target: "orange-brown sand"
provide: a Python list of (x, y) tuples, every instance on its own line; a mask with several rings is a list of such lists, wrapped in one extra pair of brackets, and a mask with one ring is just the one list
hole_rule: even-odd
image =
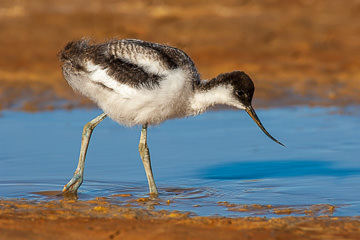
[(287, 217), (270, 219), (259, 217), (232, 218), (218, 217), (203, 217), (191, 216), (187, 213), (160, 211), (121, 207), (101, 199), (87, 201), (79, 201), (65, 200), (45, 202), (11, 201), (0, 201), (0, 239), (113, 239), (220, 239), (275, 239), (279, 240), (298, 239), (360, 239), (360, 218), (322, 216), (318, 217)]
[(251, 76), (256, 83), (255, 107), (268, 107), (298, 104), (319, 105), (347, 105), (360, 104), (360, 3), (356, 0), (338, 0), (320, 1), (300, 0), (295, 1), (279, 0), (240, 1), (230, 0), (221, 1), (209, 0), (192, 1), (188, 0), (171, 1), (167, 0), (124, 0), (120, 1), (106, 0), (95, 0), (90, 2), (83, 0), (37, 0), (31, 1), (1, 0), (0, 8), (0, 109), (20, 109), (29, 111), (82, 106), (92, 106), (89, 101), (76, 95), (62, 78), (57, 53), (68, 41), (91, 36), (97, 43), (114, 38), (136, 38), (163, 43), (167, 43), (185, 50), (193, 59), (204, 78), (209, 78), (223, 72), (235, 70), (243, 70)]

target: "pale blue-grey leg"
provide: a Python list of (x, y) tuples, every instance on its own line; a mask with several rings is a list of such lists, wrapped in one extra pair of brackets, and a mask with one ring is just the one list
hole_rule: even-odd
[(72, 179), (64, 186), (63, 191), (63, 192), (70, 193), (76, 193), (83, 181), (84, 167), (86, 154), (87, 152), (88, 146), (92, 133), (94, 129), (101, 121), (107, 117), (108, 116), (104, 113), (103, 113), (98, 116), (86, 124), (85, 125), (83, 129), (81, 146), (79, 159), (77, 168)]
[(147, 143), (147, 124), (143, 124), (142, 128), (139, 145), (139, 150), (140, 156), (142, 160), (146, 174), (149, 186), (150, 195), (157, 196), (158, 192), (154, 179), (151, 166), (150, 155)]

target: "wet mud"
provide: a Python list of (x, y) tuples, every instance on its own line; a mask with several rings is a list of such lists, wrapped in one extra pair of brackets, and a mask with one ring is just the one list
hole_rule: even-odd
[(0, 239), (277, 239), (360, 239), (360, 219), (345, 217), (332, 217), (328, 215), (317, 217), (295, 217), (271, 218), (255, 217), (235, 218), (213, 217), (201, 217), (193, 216), (189, 213), (183, 213), (175, 211), (155, 211), (143, 209), (120, 207), (100, 198), (88, 201), (65, 200), (44, 202), (16, 201), (0, 201)]

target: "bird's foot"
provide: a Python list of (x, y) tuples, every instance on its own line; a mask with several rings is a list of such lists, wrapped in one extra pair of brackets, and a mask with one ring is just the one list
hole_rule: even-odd
[(77, 193), (78, 188), (80, 187), (83, 181), (83, 175), (79, 173), (75, 172), (74, 175), (70, 181), (64, 186), (63, 191), (65, 193)]
[(156, 191), (157, 192), (151, 192), (149, 193), (150, 199), (158, 199), (159, 195), (160, 194)]
[(158, 190), (153, 179), (151, 179), (149, 183), (149, 187), (150, 193), (149, 191), (150, 198), (156, 198), (160, 195), (159, 194)]

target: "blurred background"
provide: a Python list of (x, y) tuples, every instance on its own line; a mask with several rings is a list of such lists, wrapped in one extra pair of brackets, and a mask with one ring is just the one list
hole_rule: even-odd
[(172, 45), (185, 50), (194, 61), (203, 78), (209, 78), (226, 71), (243, 70), (253, 78), (257, 89), (255, 93), (255, 107), (278, 107), (290, 105), (305, 105), (338, 106), (360, 104), (360, 0), (322, 0), (318, 1), (306, 0), (289, 1), (285, 0), (226, 0), (222, 1), (208, 0), (193, 1), (189, 0), (172, 1), (168, 0), (95, 0), (91, 1), (81, 0), (0, 0), (0, 109), (33, 111), (84, 106), (93, 106), (88, 100), (74, 94), (61, 75), (60, 64), (57, 58), (57, 54), (67, 42), (85, 37), (92, 38), (96, 43), (115, 38), (135, 38)]

